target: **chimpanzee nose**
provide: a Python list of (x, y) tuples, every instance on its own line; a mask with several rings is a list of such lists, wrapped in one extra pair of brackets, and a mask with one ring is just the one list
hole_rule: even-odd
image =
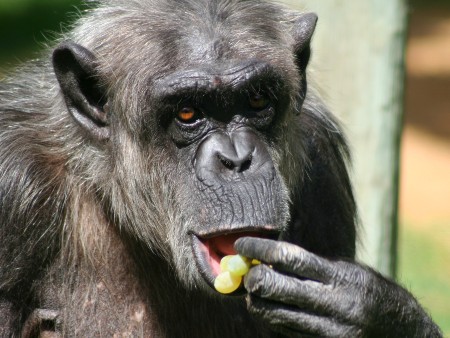
[(265, 146), (252, 131), (246, 130), (239, 130), (229, 134), (221, 133), (214, 133), (202, 142), (197, 151), (195, 162), (195, 169), (198, 179), (203, 180), (214, 177), (219, 177), (230, 180), (250, 177), (262, 168), (268, 163), (272, 169), (272, 162)]

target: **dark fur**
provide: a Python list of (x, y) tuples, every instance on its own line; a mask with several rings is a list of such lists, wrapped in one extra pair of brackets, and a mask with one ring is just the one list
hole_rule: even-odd
[[(36, 325), (43, 330), (56, 331), (68, 336), (90, 337), (111, 335), (170, 337), (273, 337), (263, 322), (252, 320), (241, 297), (224, 297), (212, 292), (199, 276), (183, 231), (196, 224), (200, 201), (192, 200), (188, 171), (182, 170), (192, 155), (183, 155), (164, 134), (155, 115), (163, 107), (156, 97), (158, 80), (175, 70), (231, 58), (254, 58), (269, 61), (283, 73), (288, 83), (287, 118), (273, 130), (271, 149), (286, 201), (274, 218), (284, 223), (281, 238), (322, 256), (352, 260), (355, 253), (356, 222), (355, 207), (345, 163), (349, 155), (341, 131), (327, 110), (309, 89), (300, 112), (301, 99), (298, 94), (305, 81), (292, 50), (293, 41), (289, 34), (296, 15), (276, 6), (258, 1), (162, 0), (105, 0), (79, 20), (72, 32), (62, 38), (84, 46), (97, 57), (97, 82), (108, 100), (110, 116), (110, 136), (107, 140), (91, 136), (75, 122), (68, 112), (48, 55), (27, 64), (0, 84), (0, 336), (37, 335)], [(225, 214), (218, 222), (232, 221), (238, 216)]]

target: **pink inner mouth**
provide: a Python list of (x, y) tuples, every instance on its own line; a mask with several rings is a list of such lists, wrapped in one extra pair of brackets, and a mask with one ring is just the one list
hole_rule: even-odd
[(224, 256), (229, 255), (233, 255), (237, 254), (234, 248), (234, 244), (236, 240), (242, 237), (255, 237), (266, 238), (263, 233), (253, 232), (241, 232), (239, 233), (235, 233), (208, 238), (201, 239), (200, 242), (201, 243), (200, 248), (206, 260), (211, 268), (214, 275), (217, 276), (220, 272), (220, 261)]

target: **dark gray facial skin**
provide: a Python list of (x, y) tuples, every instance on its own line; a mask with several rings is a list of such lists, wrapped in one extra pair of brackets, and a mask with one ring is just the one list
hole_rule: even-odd
[[(400, 286), (355, 261), (356, 210), (346, 166), (349, 155), (341, 129), (307, 82), (306, 69), (311, 54), (310, 43), (317, 20), (315, 13), (297, 14), (271, 3), (255, 0), (102, 0), (80, 18), (71, 31), (60, 38), (41, 60), (31, 61), (0, 82), (0, 337), (33, 337), (49, 335), (56, 337), (275, 337), (296, 336), (345, 337), (440, 337), (441, 332), (411, 295)], [(238, 253), (263, 262), (249, 271), (241, 288), (229, 295), (222, 295), (212, 288), (222, 256)]]

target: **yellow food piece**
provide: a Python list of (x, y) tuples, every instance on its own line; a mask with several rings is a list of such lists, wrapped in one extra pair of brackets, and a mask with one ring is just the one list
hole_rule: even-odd
[(252, 265), (262, 264), (257, 260), (252, 260), (246, 257), (239, 255), (227, 255), (222, 258), (220, 262), (220, 268), (221, 272), (216, 278), (214, 282), (214, 286), (217, 291), (221, 293), (226, 294), (230, 293), (238, 289), (242, 281), (243, 276), (247, 273)]
[(222, 258), (220, 262), (220, 270), (221, 272), (228, 271), (228, 263), (231, 258), (235, 256), (233, 255), (227, 255)]
[(233, 255), (232, 257), (227, 260), (226, 268), (228, 268), (224, 271), (228, 271), (234, 275), (243, 276), (249, 271), (250, 266), (250, 262), (247, 258), (240, 255)]
[(216, 278), (214, 282), (214, 286), (217, 291), (223, 294), (227, 294), (232, 292), (238, 289), (241, 283), (242, 279), (242, 277), (233, 274), (228, 271), (224, 271), (219, 274)]

